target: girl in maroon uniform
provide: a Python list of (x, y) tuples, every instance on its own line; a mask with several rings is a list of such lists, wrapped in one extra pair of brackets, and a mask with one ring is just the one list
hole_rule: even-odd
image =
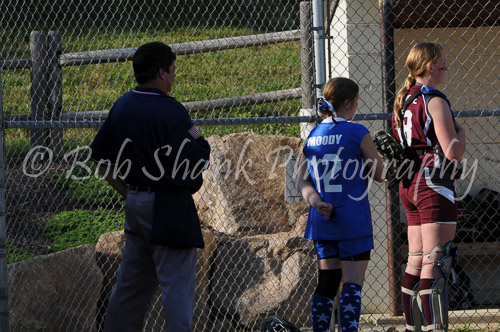
[[(407, 266), (402, 281), (402, 300), (407, 326), (406, 331), (421, 331), (420, 325), (426, 325), (428, 331), (437, 330), (447, 331), (447, 317), (443, 323), (437, 321), (429, 300), (429, 290), (434, 288), (436, 280), (443, 277), (442, 269), (431, 262), (441, 260), (445, 253), (441, 251), (431, 254), (434, 248), (443, 246), (453, 240), (456, 231), (457, 209), (453, 180), (445, 166), (451, 161), (457, 162), (465, 153), (465, 134), (463, 128), (455, 122), (448, 98), (433, 87), (443, 82), (447, 69), (445, 53), (441, 45), (429, 42), (422, 42), (413, 46), (406, 61), (409, 74), (403, 86), (396, 95), (393, 117), (393, 133), (397, 140), (412, 153), (415, 164), (408, 177), (404, 178), (400, 184), (400, 195), (407, 214), (409, 254)], [(421, 305), (424, 321), (417, 316), (414, 299), (420, 291)], [(405, 109), (404, 104), (412, 95), (417, 96)], [(445, 304), (444, 312), (448, 312)], [(443, 327), (436, 327), (440, 323)]]

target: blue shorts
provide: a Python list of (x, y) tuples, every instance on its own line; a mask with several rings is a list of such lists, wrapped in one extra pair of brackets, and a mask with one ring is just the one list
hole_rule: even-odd
[(367, 252), (374, 248), (373, 236), (368, 236), (360, 238), (348, 240), (315, 240), (314, 243), (318, 259), (329, 258), (347, 258), (363, 253)]

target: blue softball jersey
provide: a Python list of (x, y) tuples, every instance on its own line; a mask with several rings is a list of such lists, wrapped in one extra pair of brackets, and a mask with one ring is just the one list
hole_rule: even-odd
[(329, 220), (325, 218), (314, 208), (310, 206), (304, 238), (316, 240), (346, 240), (369, 236), (373, 234), (372, 222), (367, 190), (368, 186), (367, 177), (364, 172), (364, 164), (360, 146), (362, 138), (369, 132), (367, 128), (360, 124), (353, 123), (337, 118), (332, 121), (325, 120), (314, 128), (305, 142), (303, 151), (307, 159), (308, 169), (317, 191), (323, 200), (332, 204), (334, 212)]

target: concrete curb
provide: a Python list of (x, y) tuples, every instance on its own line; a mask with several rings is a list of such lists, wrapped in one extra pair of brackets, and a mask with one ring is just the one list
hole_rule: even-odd
[[(500, 309), (484, 309), (462, 310), (449, 311), (449, 325), (450, 329), (457, 328), (472, 328), (470, 329), (496, 328), (500, 328)], [(387, 328), (391, 327), (395, 327), (397, 331), (404, 331), (405, 327), (405, 322), (403, 316), (399, 316), (377, 315), (371, 314), (369, 315), (362, 315), (360, 319), (360, 331), (386, 331)]]

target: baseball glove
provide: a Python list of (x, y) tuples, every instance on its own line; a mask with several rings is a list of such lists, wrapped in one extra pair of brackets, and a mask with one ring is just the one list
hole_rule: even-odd
[(378, 153), (384, 162), (386, 169), (386, 176), (390, 186), (397, 182), (405, 175), (408, 170), (408, 166), (409, 162), (400, 144), (388, 133), (385, 130), (381, 129), (374, 133), (373, 140)]
[(378, 153), (381, 158), (387, 163), (392, 163), (392, 165), (398, 167), (406, 158), (404, 154), (403, 150), (399, 143), (388, 133), (385, 130), (381, 129), (374, 133), (373, 140)]

